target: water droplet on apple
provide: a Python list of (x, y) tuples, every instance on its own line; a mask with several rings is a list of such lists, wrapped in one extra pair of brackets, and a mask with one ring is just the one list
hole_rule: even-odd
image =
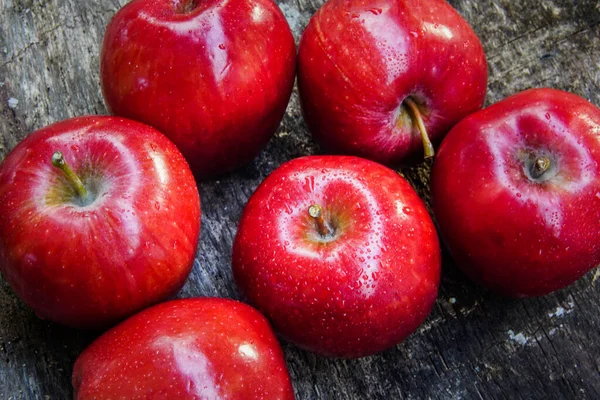
[(402, 208), (402, 211), (407, 215), (413, 214), (412, 213), (412, 209), (410, 207), (406, 206)]
[(156, 210), (160, 210), (160, 204), (157, 202), (155, 202), (155, 206)]
[(218, 45), (219, 49), (224, 50), (225, 50), (225, 45), (224, 44), (220, 44)]
[(314, 192), (315, 188), (315, 180), (314, 176), (310, 176), (305, 178), (305, 189), (310, 192)]

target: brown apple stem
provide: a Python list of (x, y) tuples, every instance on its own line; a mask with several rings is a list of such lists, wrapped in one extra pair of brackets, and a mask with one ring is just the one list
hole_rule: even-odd
[(77, 195), (82, 199), (85, 199), (87, 195), (87, 192), (82, 182), (79, 177), (75, 174), (66, 161), (63, 155), (60, 151), (56, 151), (52, 156), (52, 165), (56, 167), (61, 170), (69, 182), (73, 187), (76, 191)]
[(415, 102), (411, 98), (406, 98), (404, 101), (410, 110), (412, 115), (413, 122), (416, 123), (417, 127), (420, 132), (423, 144), (424, 150), (424, 155), (425, 159), (431, 158), (435, 155), (435, 151), (431, 142), (429, 138), (419, 109)]
[(536, 159), (531, 168), (530, 173), (533, 178), (536, 179), (540, 178), (545, 172), (549, 170), (551, 166), (551, 162), (549, 158), (545, 156), (541, 156), (537, 158)]
[(196, 0), (181, 0), (176, 6), (176, 12), (180, 13), (181, 14), (185, 14), (189, 13), (195, 9), (198, 5), (198, 1)]
[(330, 225), (326, 222), (323, 216), (323, 210), (321, 206), (314, 204), (309, 207), (308, 212), (311, 217), (315, 220), (319, 233), (323, 236), (328, 236), (333, 235), (334, 232)]

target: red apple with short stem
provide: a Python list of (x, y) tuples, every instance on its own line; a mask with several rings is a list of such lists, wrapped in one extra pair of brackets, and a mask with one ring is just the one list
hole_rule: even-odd
[(97, 339), (78, 358), (74, 367), (72, 380), (76, 399), (188, 399), (254, 399), (293, 400), (294, 396), (283, 353), (267, 321), (259, 312), (244, 304), (231, 300), (212, 298), (192, 298), (167, 302), (148, 309), (130, 318)]
[(344, 357), (362, 357), (384, 350), (402, 341), (422, 323), (434, 305), (440, 278), (440, 251), (436, 231), (423, 203), (407, 182), (395, 172), (381, 165), (361, 158), (345, 156), (307, 156), (285, 163), (266, 178), (251, 197), (243, 213), (233, 247), (233, 271), (236, 282), (249, 301), (265, 314), (283, 336), (303, 348), (326, 355)]
[(433, 167), (432, 180), (433, 208), (442, 236), (457, 264), (469, 277), (484, 286), (508, 296), (519, 297), (543, 295), (569, 285), (600, 263), (600, 109), (576, 95), (552, 89), (532, 89), (515, 95), (468, 117), (456, 126), (442, 143)]
[(433, 145), (439, 142), (451, 127), (464, 117), (481, 108), (485, 97), (487, 81), (487, 64), (481, 43), (467, 22), (444, 0), (329, 0), (312, 18), (302, 36), (299, 49), (298, 80), (302, 109), (312, 135), (323, 147), (332, 152), (358, 155), (389, 165), (394, 165), (420, 158), (433, 156)]
[(295, 44), (287, 21), (275, 3), (269, 0), (134, 0), (122, 8), (108, 25), (101, 54), (101, 83), (105, 100), (112, 113), (149, 124), (168, 136), (178, 147), (187, 159), (196, 177), (202, 179), (217, 176), (249, 162), (259, 153), (278, 127), (291, 94), (295, 73)]
[(192, 267), (200, 228), (200, 201), (193, 176), (180, 152), (166, 137), (150, 127), (133, 121), (110, 117), (81, 117), (60, 122), (32, 133), (9, 154), (0, 167), (0, 270), (17, 295), (36, 312), (39, 317), (75, 327), (100, 328), (115, 323), (139, 310), (173, 295), (182, 287)]

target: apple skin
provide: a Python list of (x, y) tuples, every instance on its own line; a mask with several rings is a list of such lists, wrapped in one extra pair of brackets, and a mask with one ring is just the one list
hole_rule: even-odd
[(237, 301), (213, 298), (189, 298), (162, 303), (133, 316), (103, 335), (90, 345), (77, 359), (74, 366), (72, 380), (76, 400), (95, 399), (231, 399), (249, 400), (254, 399), (293, 400), (294, 394), (283, 353), (266, 319), (257, 310)]
[(296, 48), (289, 26), (276, 4), (270, 0), (205, 0), (201, 1), (181, 0), (135, 0), (124, 6), (113, 18), (106, 29), (101, 56), (101, 83), (105, 100), (112, 113), (149, 124), (168, 136), (185, 156), (196, 177), (202, 179), (215, 177), (251, 161), (267, 143), (279, 125), (290, 97), (295, 75)]
[(412, 98), (419, 107), (429, 138), (434, 144), (439, 143), (450, 128), (464, 117), (482, 108), (485, 96), (487, 81), (487, 64), (481, 43), (469, 25), (445, 0), (328, 0), (311, 19), (301, 38), (298, 58), (298, 85), (303, 113), (312, 135), (320, 145), (330, 152), (357, 155), (393, 166), (423, 158), (423, 145), (418, 129), (407, 119), (405, 99)]
[[(353, 358), (367, 356), (391, 347), (402, 341), (422, 323), (434, 306), (440, 279), (440, 250), (436, 231), (424, 204), (407, 182), (392, 170), (368, 160), (349, 156), (306, 156), (285, 163), (264, 180), (251, 197), (243, 212), (234, 244), (232, 265), (235, 281), (248, 300), (269, 318), (277, 331), (290, 341), (305, 349), (328, 356)], [(306, 212), (312, 204), (322, 206), (324, 219), (336, 228), (334, 236), (327, 239), (321, 238), (314, 219)]]
[[(41, 317), (69, 326), (95, 329), (111, 325), (141, 309), (175, 295), (183, 285), (192, 267), (200, 228), (200, 200), (193, 176), (180, 152), (165, 136), (148, 126), (122, 118), (89, 116), (71, 119), (54, 124), (32, 133), (13, 149), (0, 166), (0, 270), (17, 295)], [(91, 196), (91, 203), (84, 206), (77, 203), (74, 191), (60, 170), (51, 164), (54, 151), (61, 151), (75, 173), (79, 175)]]
[[(569, 285), (600, 263), (600, 139), (600, 109), (576, 95), (552, 89), (532, 89), (517, 94), (468, 117), (451, 131), (441, 145), (432, 172), (433, 209), (443, 238), (458, 266), (473, 280), (486, 287), (510, 297), (540, 296)], [(553, 166), (537, 180), (528, 172), (536, 158), (546, 155)]]

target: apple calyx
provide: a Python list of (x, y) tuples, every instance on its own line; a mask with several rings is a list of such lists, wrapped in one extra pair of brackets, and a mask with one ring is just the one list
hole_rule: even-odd
[(407, 97), (403, 102), (407, 107), (410, 111), (411, 117), (413, 123), (418, 129), (420, 133), (423, 144), (424, 150), (424, 158), (427, 159), (432, 157), (436, 154), (432, 144), (430, 140), (422, 118), (421, 112), (418, 107), (414, 100), (409, 97)]
[(324, 219), (323, 214), (323, 210), (321, 206), (316, 204), (312, 204), (308, 209), (309, 214), (314, 220), (317, 226), (317, 230), (322, 237), (327, 238), (332, 237), (335, 232), (329, 223)]
[(79, 177), (75, 174), (66, 161), (63, 155), (60, 151), (55, 151), (52, 156), (52, 165), (62, 171), (67, 180), (75, 190), (76, 193), (82, 203), (87, 199), (87, 191), (85, 187)]

